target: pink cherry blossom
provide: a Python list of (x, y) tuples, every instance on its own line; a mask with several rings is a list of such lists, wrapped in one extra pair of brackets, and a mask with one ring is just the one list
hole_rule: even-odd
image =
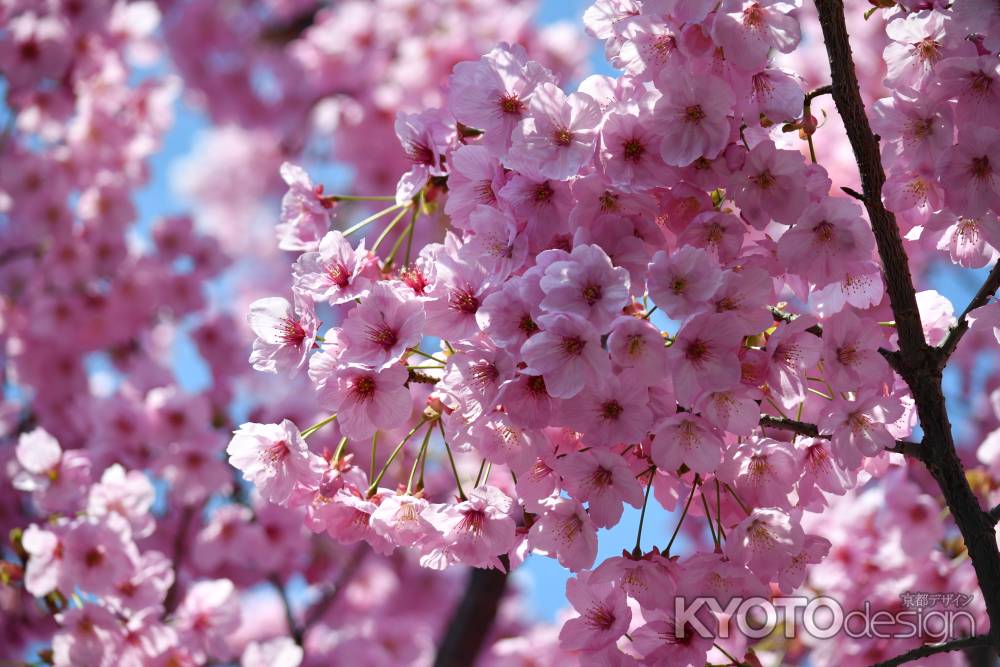
[(555, 313), (571, 313), (590, 321), (602, 334), (609, 329), (612, 320), (619, 315), (627, 300), (629, 289), (629, 278), (626, 270), (615, 266), (601, 247), (596, 245), (577, 245), (566, 259), (549, 264), (538, 285), (545, 295), (540, 304), (543, 310)]
[(460, 503), (445, 505), (431, 505), (422, 512), (422, 516), (434, 527), (436, 534), (429, 537), (424, 545), (425, 555), (421, 557), (421, 564), (432, 569), (442, 569), (459, 562), (478, 567), (504, 568), (498, 556), (506, 553), (514, 544), (515, 523), (510, 514), (512, 502), (509, 496), (493, 486), (482, 486), (470, 491), (468, 499)]
[(721, 285), (722, 273), (717, 261), (704, 250), (691, 246), (683, 246), (671, 254), (661, 250), (655, 254), (649, 266), (648, 288), (654, 301), (670, 318), (683, 319), (696, 313)]
[(593, 563), (597, 553), (597, 531), (588, 513), (579, 502), (560, 498), (555, 498), (541, 503), (541, 512), (529, 530), (528, 540), (532, 549), (554, 555), (563, 566), (574, 572), (590, 567)]
[(538, 84), (552, 82), (552, 74), (538, 63), (529, 60), (522, 46), (502, 44), (477, 60), (457, 64), (450, 80), (449, 101), (456, 120), (466, 125), (483, 131), (487, 149), (497, 155), (509, 149), (511, 133), (527, 112), (528, 104)]
[(288, 420), (284, 420), (279, 424), (244, 424), (235, 432), (226, 450), (231, 464), (243, 472), (244, 479), (253, 483), (266, 498), (279, 504), (285, 502), (297, 486), (317, 488), (324, 464), (320, 457), (312, 453), (295, 424)]
[(676, 471), (683, 465), (696, 472), (704, 474), (712, 472), (722, 460), (722, 442), (718, 432), (714, 429), (702, 418), (688, 413), (682, 413), (665, 419), (656, 426), (652, 449), (652, 459), (659, 469)]
[(307, 293), (317, 301), (326, 301), (334, 305), (367, 296), (371, 285), (370, 279), (362, 274), (367, 265), (363, 239), (355, 250), (339, 231), (332, 231), (324, 235), (316, 252), (307, 252), (300, 255), (293, 268), (294, 285), (297, 290)]
[(648, 386), (659, 385), (667, 373), (666, 364), (666, 350), (663, 338), (658, 329), (647, 320), (633, 317), (624, 316), (614, 320), (608, 340), (608, 349), (612, 362), (618, 367), (625, 369), (630, 379)]
[(637, 442), (643, 439), (653, 423), (653, 415), (648, 405), (649, 401), (647, 389), (641, 385), (631, 385), (618, 376), (609, 375), (601, 386), (586, 388), (574, 397), (562, 403), (561, 410), (563, 422), (584, 434), (582, 441), (585, 445), (606, 446), (623, 442)]
[(227, 657), (233, 653), (227, 640), (240, 624), (240, 611), (236, 591), (232, 582), (227, 579), (199, 581), (188, 592), (177, 611), (176, 622), (177, 629), (191, 645), (213, 656)]
[(764, 228), (771, 219), (788, 225), (797, 222), (809, 200), (806, 185), (805, 164), (800, 153), (793, 151), (778, 150), (772, 142), (764, 141), (756, 145), (748, 154), (742, 170), (736, 176), (733, 197), (740, 207), (742, 215), (757, 228)]
[(299, 166), (287, 162), (281, 165), (281, 175), (289, 189), (282, 200), (281, 223), (277, 228), (279, 247), (284, 250), (315, 250), (323, 237), (329, 229), (334, 202), (324, 196), (322, 186), (314, 186), (307, 173)]
[(319, 324), (315, 317), (315, 312), (311, 301), (295, 295), (294, 306), (285, 299), (278, 297), (259, 299), (251, 304), (247, 319), (256, 336), (250, 362), (255, 370), (273, 373), (294, 371), (304, 365), (313, 346)]
[(737, 563), (746, 563), (755, 574), (764, 577), (771, 576), (790, 564), (803, 548), (805, 536), (797, 518), (777, 508), (755, 508), (748, 517), (730, 529), (726, 543), (726, 555)]
[(538, 322), (543, 330), (527, 340), (521, 348), (521, 354), (528, 366), (523, 371), (529, 375), (539, 375), (544, 378), (546, 390), (553, 397), (568, 399), (577, 395), (587, 386), (595, 387), (602, 385), (610, 370), (610, 361), (606, 352), (601, 348), (598, 332), (589, 322), (578, 315), (569, 313), (552, 313), (539, 317)]
[(577, 174), (584, 165), (593, 158), (597, 131), (601, 118), (600, 109), (589, 95), (582, 93), (573, 93), (567, 96), (554, 83), (542, 82), (533, 91), (528, 108), (529, 114), (514, 130), (507, 166), (519, 168), (524, 164), (533, 165), (540, 175), (556, 180), (565, 180)]
[(680, 329), (668, 350), (668, 362), (672, 370), (674, 384), (679, 400), (688, 404), (700, 389), (709, 391), (734, 387), (740, 381), (740, 367), (736, 357), (741, 335), (737, 321), (728, 315), (710, 313), (694, 316)]
[(592, 449), (586, 452), (571, 453), (557, 463), (559, 474), (566, 480), (567, 486), (573, 498), (588, 503), (589, 514), (595, 525), (602, 528), (610, 527), (616, 524), (622, 515), (624, 501), (635, 507), (641, 507), (643, 500), (642, 488), (634, 473), (620, 455), (603, 449)]
[(611, 582), (595, 582), (592, 572), (584, 570), (568, 581), (566, 587), (566, 597), (580, 616), (570, 619), (564, 624), (559, 636), (560, 644), (568, 650), (592, 651), (611, 645), (628, 630), (632, 614), (627, 604), (624, 591)]
[(340, 334), (345, 345), (343, 357), (344, 362), (364, 364), (378, 368), (387, 368), (397, 362), (407, 348), (419, 344), (421, 337), (421, 329), (425, 321), (423, 304), (407, 295), (400, 283), (378, 282), (372, 286), (369, 296), (351, 310), (343, 324)]
[(808, 206), (796, 224), (782, 236), (778, 243), (778, 259), (791, 270), (800, 272), (818, 286), (823, 286), (835, 280), (839, 267), (849, 266), (868, 260), (874, 248), (874, 238), (864, 221), (860, 218), (857, 206), (847, 200), (827, 198), (820, 203)]
[(699, 158), (713, 159), (719, 155), (728, 143), (730, 134), (730, 123), (728, 117), (734, 105), (734, 95), (724, 81), (713, 75), (696, 77), (665, 70), (658, 82), (663, 93), (654, 110), (654, 126), (661, 136), (660, 155), (665, 163), (672, 166), (687, 166)]

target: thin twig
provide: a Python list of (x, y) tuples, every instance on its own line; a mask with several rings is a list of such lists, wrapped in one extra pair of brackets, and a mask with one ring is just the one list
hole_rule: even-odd
[(370, 551), (366, 543), (359, 543), (354, 549), (344, 564), (330, 588), (307, 610), (302, 628), (303, 636), (310, 627), (315, 624), (338, 599)]
[[(762, 415), (759, 422), (760, 426), (789, 431), (803, 436), (828, 440), (832, 438), (831, 434), (821, 433), (816, 425), (811, 423), (768, 415)], [(923, 459), (923, 449), (921, 444), (908, 441), (896, 441), (895, 446), (884, 451), (902, 454), (919, 460)]]
[(939, 364), (943, 367), (949, 357), (953, 354), (961, 339), (969, 329), (969, 314), (974, 310), (985, 305), (1000, 287), (1000, 261), (992, 269), (986, 279), (960, 316), (957, 321), (940, 347), (939, 358)]
[(914, 649), (889, 660), (880, 662), (870, 667), (896, 667), (902, 664), (941, 653), (956, 651), (974, 647), (992, 645), (989, 635), (977, 635), (940, 644), (929, 644)]

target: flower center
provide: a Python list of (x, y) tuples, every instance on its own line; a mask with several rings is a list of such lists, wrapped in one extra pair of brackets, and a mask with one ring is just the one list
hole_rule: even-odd
[(624, 410), (623, 406), (617, 401), (612, 399), (603, 403), (601, 406), (601, 417), (606, 420), (613, 421), (617, 420), (620, 417)]
[(988, 156), (984, 155), (982, 156), (976, 157), (971, 160), (970, 171), (971, 175), (978, 180), (986, 180), (990, 178), (992, 174), (992, 170)]
[(585, 286), (582, 292), (583, 297), (588, 306), (592, 306), (601, 300), (603, 292), (601, 285), (592, 283)]
[(476, 313), (480, 304), (478, 299), (470, 289), (466, 288), (461, 290), (453, 290), (449, 296), (449, 304), (451, 308), (460, 312), (471, 315)]
[(520, 115), (524, 112), (525, 106), (523, 102), (514, 94), (507, 94), (499, 98), (498, 105), (501, 111), (506, 114)]
[(824, 220), (818, 224), (814, 230), (814, 235), (819, 242), (826, 243), (830, 242), (834, 237), (835, 230), (833, 224)]
[(836, 349), (836, 356), (839, 363), (845, 366), (851, 366), (857, 363), (859, 359), (859, 355), (857, 349), (852, 346), (847, 346)]
[(398, 333), (384, 321), (381, 324), (367, 327), (366, 334), (369, 341), (382, 348), (387, 351), (394, 347), (398, 341)]
[(299, 322), (290, 318), (284, 318), (281, 324), (280, 335), (282, 342), (294, 345), (301, 345), (306, 336), (304, 329)]
[(328, 274), (331, 282), (343, 290), (350, 284), (350, 273), (344, 264), (339, 262), (329, 267)]
[(645, 340), (640, 334), (631, 334), (627, 340), (627, 351), (630, 356), (637, 356), (643, 352), (645, 345)]
[(376, 386), (376, 382), (374, 378), (369, 375), (358, 377), (355, 381), (352, 388), (354, 396), (360, 400), (366, 400), (370, 398), (375, 394)]
[(573, 137), (573, 133), (566, 128), (558, 128), (553, 135), (553, 140), (556, 145), (562, 147), (567, 147), (572, 143)]
[(588, 624), (598, 630), (605, 631), (609, 630), (614, 625), (616, 618), (612, 609), (603, 604), (599, 604), (588, 609), (586, 616), (586, 620)]
[(687, 107), (684, 112), (684, 115), (687, 122), (698, 123), (706, 118), (706, 114), (705, 113), (700, 105), (692, 105)]
[(264, 458), (272, 464), (279, 463), (289, 456), (290, 450), (286, 441), (282, 440), (269, 445), (264, 451)]
[(775, 184), (776, 180), (769, 170), (765, 170), (752, 179), (759, 188), (766, 190)]
[(563, 337), (561, 346), (565, 355), (568, 356), (579, 356), (583, 351), (586, 345), (586, 341), (577, 336)]
[(548, 182), (538, 183), (531, 192), (531, 198), (535, 204), (543, 204), (547, 203), (551, 200), (554, 193)]
[(484, 533), (486, 522), (486, 515), (482, 510), (470, 509), (462, 512), (463, 516), (462, 520), (458, 523), (458, 530), (478, 537)]
[(84, 563), (89, 568), (93, 568), (101, 566), (104, 562), (105, 558), (103, 550), (96, 546), (87, 551), (84, 556)]
[(709, 347), (703, 340), (697, 339), (688, 343), (685, 349), (685, 356), (689, 361), (696, 362), (702, 361), (709, 356)]
[(985, 72), (979, 71), (972, 76), (970, 83), (970, 90), (979, 95), (984, 96), (989, 92), (993, 84), (993, 80), (991, 76)]
[(623, 156), (626, 161), (635, 163), (640, 161), (646, 150), (644, 145), (638, 138), (631, 138), (624, 142), (623, 147)]

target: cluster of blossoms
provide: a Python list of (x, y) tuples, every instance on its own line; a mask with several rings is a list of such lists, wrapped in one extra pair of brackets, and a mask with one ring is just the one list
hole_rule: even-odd
[[(455, 575), (434, 576), (409, 557), (386, 558), (365, 547), (341, 547), (315, 537), (304, 525), (304, 512), (278, 508), (239, 482), (224, 456), (234, 417), (305, 422), (321, 412), (318, 402), (274, 384), (264, 389), (245, 363), (241, 325), (208, 288), (234, 276), (230, 229), (200, 227), (188, 214), (150, 220), (137, 193), (149, 185), (153, 158), (170, 129), (180, 92), (199, 85), (165, 73), (161, 39), (195, 3), (52, 0), (1, 0), (0, 5), (0, 89), (4, 96), (0, 150), (0, 351), (4, 384), (0, 416), (0, 531), (11, 539), (0, 548), (0, 663), (24, 664), (25, 659), (67, 667), (114, 665), (181, 666), (238, 662), (245, 667), (327, 665), (332, 655), (346, 651), (362, 665), (424, 664), (432, 658), (463, 584)], [(550, 654), (558, 661), (557, 638), (550, 628), (527, 629), (510, 594), (483, 654), (498, 664)], [(205, 382), (191, 383), (177, 359), (180, 345), (188, 342), (204, 366)], [(439, 488), (451, 480), (428, 470), (427, 488)], [(327, 69), (331, 77), (358, 70), (345, 61)], [(488, 42), (519, 36), (483, 30), (479, 38)], [(327, 30), (351, 23), (345, 15)], [(547, 42), (558, 53), (555, 34)]]
[[(746, 640), (679, 636), (672, 615), (674, 597), (745, 597), (792, 592), (807, 582), (811, 567), (851, 550), (855, 532), (827, 533), (822, 518), (867, 500), (852, 490), (882, 477), (881, 495), (909, 486), (903, 452), (917, 420), (909, 389), (887, 362), (897, 340), (870, 224), (813, 157), (818, 124), (798, 75), (774, 64), (775, 53), (793, 54), (801, 37), (796, 3), (599, 0), (583, 19), (621, 76), (592, 76), (567, 95), (552, 72), (517, 46), (502, 45), (453, 69), (444, 106), (396, 116), (396, 133), (412, 166), (398, 181), (394, 204), (348, 228), (331, 229), (335, 202), (304, 170), (286, 163), (279, 245), (300, 252), (292, 268), (292, 299), (269, 297), (251, 305), (249, 321), (257, 336), (250, 361), (257, 370), (290, 375), (304, 369), (328, 417), (302, 432), (292, 423), (242, 425), (229, 444), (230, 461), (273, 503), (306, 512), (306, 525), (343, 543), (366, 542), (378, 552), (406, 548), (431, 570), (457, 564), (511, 570), (532, 553), (548, 555), (576, 574), (566, 593), (578, 615), (564, 623), (559, 644), (589, 664), (702, 664), (749, 652)], [(888, 175), (884, 203), (896, 214), (923, 266), (939, 258), (966, 268), (996, 262), (1000, 184), (996, 108), (1000, 62), (989, 30), (1000, 18), (993, 4), (971, 2), (950, 7), (920, 2), (884, 9), (888, 95), (873, 107)], [(932, 521), (940, 502), (925, 494), (887, 511), (902, 529), (917, 524), (924, 559), (906, 559), (905, 570), (933, 589), (971, 580), (969, 566), (941, 547), (944, 527)], [(657, 538), (619, 556), (596, 564), (597, 530), (620, 522), (625, 504), (642, 508), (651, 496), (668, 510), (680, 509), (685, 542)], [(916, 295), (928, 345), (941, 345), (955, 321), (950, 301), (929, 289)], [(876, 648), (840, 640), (823, 649), (828, 664), (860, 664), (920, 642), (919, 636)], [(428, 467), (452, 472), (451, 493), (424, 489), (422, 473)], [(306, 439), (323, 428), (341, 437), (332, 455), (315, 453)], [(973, 313), (973, 331), (1000, 327), (1000, 304)]]
[(477, 57), (500, 41), (519, 43), (563, 78), (578, 72), (587, 49), (576, 26), (560, 23), (539, 27), (533, 22), (534, 4), (523, 0), (477, 0), (434, 2), (411, 0), (355, 0), (332, 2), (317, 0), (258, 0), (236, 3), (213, 0), (186, 0), (172, 4), (164, 22), (164, 40), (179, 73), (216, 123), (235, 125), (257, 134), (251, 142), (278, 144), (293, 155), (315, 137), (323, 142), (316, 152), (325, 151), (354, 170), (354, 184), (360, 191), (385, 190), (406, 166), (391, 125), (397, 112), (442, 104), (441, 85), (456, 62)]

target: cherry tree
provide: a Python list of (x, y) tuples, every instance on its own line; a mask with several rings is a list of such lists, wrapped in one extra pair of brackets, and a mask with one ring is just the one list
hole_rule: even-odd
[[(1000, 120), (1000, 8), (989, 2), (597, 0), (582, 17), (616, 74), (587, 76), (573, 88), (584, 46), (573, 31), (531, 29), (529, 8), (514, 2), (261, 2), (248, 9), (194, 0), (158, 3), (10, 2), (0, 10), (0, 46), (11, 121), (2, 150), (4, 330), (7, 369), (10, 556), (3, 564), (5, 631), (19, 655), (36, 639), (51, 664), (326, 664), (340, 656), (351, 664), (828, 665), (991, 664), (1000, 645), (1000, 449), (1000, 385), (994, 372), (1000, 335)], [(130, 200), (170, 122), (171, 99), (181, 87), (218, 124), (178, 176), (196, 211), (128, 235), (136, 214)], [(844, 611), (873, 608), (885, 615), (876, 631), (823, 635), (794, 615), (762, 634), (738, 624), (732, 611), (743, 601), (773, 602), (794, 597), (833, 599)], [(555, 627), (529, 623), (507, 581), (527, 560), (549, 557), (570, 572), (566, 612)], [(192, 338), (211, 373), (208, 389), (186, 392), (171, 372), (170, 338)], [(624, 506), (639, 510), (634, 545), (598, 561), (599, 530), (630, 521)], [(965, 623), (945, 632), (906, 625), (914, 608), (960, 606)], [(131, 78), (128, 70), (166, 45), (178, 76)], [(353, 184), (334, 183), (312, 166), (318, 156), (352, 166)], [(668, 526), (645, 521), (653, 503), (673, 513)], [(281, 210), (260, 203), (277, 192)]]

